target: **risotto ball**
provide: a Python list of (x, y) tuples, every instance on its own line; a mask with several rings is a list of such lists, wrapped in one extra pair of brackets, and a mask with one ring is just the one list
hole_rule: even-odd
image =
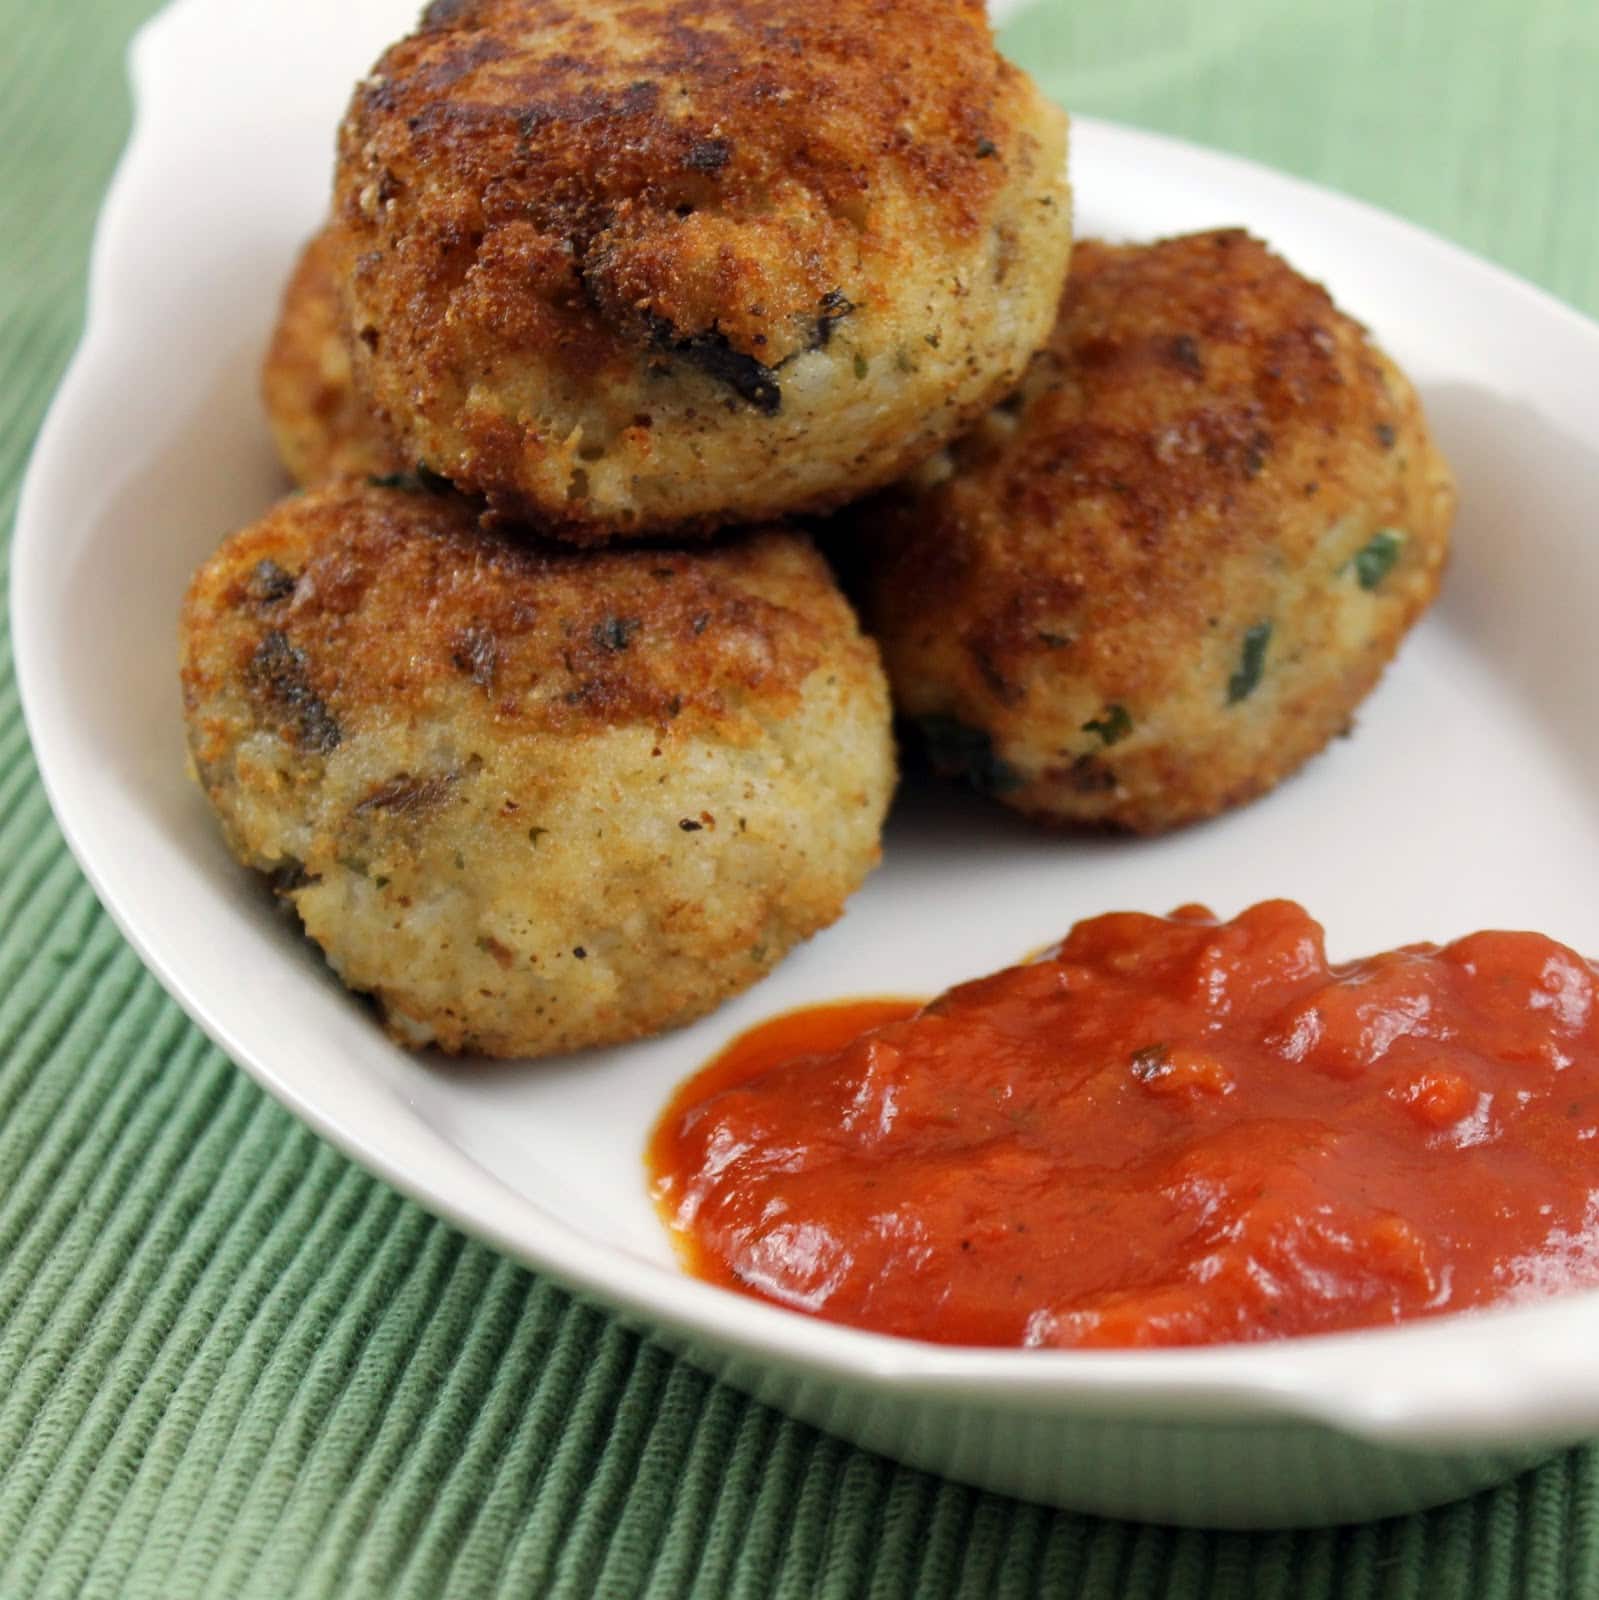
[(401, 1043), (500, 1056), (532, 1056), (631, 1039), (689, 1021), (759, 979), (795, 944), (835, 920), (875, 862), (894, 777), (888, 698), (877, 656), (813, 547), (795, 532), (761, 531), (717, 547), (598, 552), (521, 545), (479, 532), (473, 508), (452, 496), (343, 483), (292, 498), (227, 542), (196, 576), (182, 616), (182, 679), (192, 761), (237, 857), (270, 877), (346, 985), (374, 996), (389, 1030)]
[(294, 480), (305, 487), (341, 476), (387, 476), (403, 466), (394, 446), (353, 389), (348, 353), (338, 327), (338, 301), (332, 236), (325, 228), (307, 244), (285, 289), (280, 314), (262, 371), (262, 394), (278, 455)]
[(669, 529), (697, 531), (834, 506), (905, 473), (1011, 389), (1048, 335), (1071, 247), (1063, 114), (995, 52), (983, 0), (592, 0), (434, 0), (415, 34), (392, 47), (357, 89), (341, 132), (335, 196), (344, 316), (358, 389), (393, 428), (405, 453), (504, 514), (576, 543)]
[(934, 763), (1037, 819), (1155, 831), (1207, 816), (1270, 789), (1342, 730), (1440, 584), (1456, 494), (1410, 383), (1325, 293), (1244, 232), (1229, 229), (1137, 247), (1079, 243), (1053, 338), (1016, 395), (911, 481), (859, 510), (851, 536), (867, 560), (866, 605), (902, 714), (918, 725)]

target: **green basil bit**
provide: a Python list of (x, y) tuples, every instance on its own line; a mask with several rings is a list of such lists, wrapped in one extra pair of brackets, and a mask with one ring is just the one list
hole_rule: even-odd
[(1378, 530), (1353, 558), (1353, 567), (1361, 588), (1368, 591), (1376, 589), (1397, 563), (1403, 547), (1404, 535), (1399, 529), (1384, 528)]
[(916, 719), (935, 769), (947, 775), (960, 777), (980, 792), (991, 796), (1009, 793), (1025, 786), (1026, 778), (995, 751), (991, 733), (944, 714), (932, 714)]
[(612, 652), (625, 651), (642, 626), (641, 618), (609, 616), (591, 629), (591, 636), (596, 647)]
[(1272, 621), (1264, 620), (1251, 627), (1244, 636), (1238, 670), (1229, 678), (1227, 694), (1228, 704), (1235, 704), (1247, 698), (1258, 686), (1263, 675), (1266, 655), (1273, 630)]
[(453, 484), (447, 478), (428, 467), (426, 463), (417, 462), (414, 472), (402, 472), (379, 476), (370, 474), (367, 479), (369, 487), (398, 490), (405, 493), (443, 495), (453, 493)]
[(1125, 707), (1119, 704), (1106, 705), (1098, 717), (1082, 725), (1082, 731), (1097, 734), (1105, 746), (1114, 745), (1129, 735), (1133, 729), (1133, 722)]

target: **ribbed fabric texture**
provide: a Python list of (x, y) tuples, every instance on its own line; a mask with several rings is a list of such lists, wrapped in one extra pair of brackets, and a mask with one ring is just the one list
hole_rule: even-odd
[[(70, 861), (50, 820), (22, 730), (7, 644), (0, 640), (0, 1597), (704, 1595), (714, 1596), (1426, 1597), (1599, 1594), (1599, 1453), (1578, 1451), (1504, 1489), (1429, 1515), (1341, 1532), (1225, 1537), (1095, 1521), (981, 1495), (857, 1452), (718, 1386), (411, 1206), (311, 1137), (202, 1040), (123, 945)], [(1588, 0), (1041, 0), (1010, 41), (1069, 105), (1229, 146), (1378, 200), (1516, 268), (1593, 313), (1599, 307), (1599, 9)], [(0, 523), (9, 529), (23, 459), (78, 331), (92, 216), (127, 124), (120, 53), (149, 0), (63, 6), (0, 0)]]

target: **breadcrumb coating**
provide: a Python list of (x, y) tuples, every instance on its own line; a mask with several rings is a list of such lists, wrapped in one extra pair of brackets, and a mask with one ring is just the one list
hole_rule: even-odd
[(1439, 587), (1456, 493), (1411, 384), (1327, 294), (1241, 230), (1223, 230), (1138, 246), (1079, 243), (1053, 338), (1018, 392), (969, 436), (907, 483), (854, 512), (846, 537), (864, 547), (866, 614), (884, 652), (899, 712), (919, 725), (934, 762), (1039, 820), (1155, 831), (1209, 815), (1267, 791), (1342, 730)]
[(707, 0), (452, 0), (429, 7), (417, 32), (389, 49), (356, 92), (341, 133), (335, 200), (343, 312), (357, 387), (415, 460), (551, 535), (581, 543), (670, 529), (698, 532), (841, 504), (921, 462), (1014, 384), (1048, 333), (1071, 245), (1063, 115), (995, 51), (982, 0)]
[(385, 476), (402, 470), (405, 465), (385, 430), (354, 391), (347, 348), (339, 328), (339, 305), (332, 234), (324, 228), (307, 243), (285, 288), (280, 314), (262, 370), (262, 394), (275, 444), (282, 463), (297, 483), (308, 487), (340, 476)]
[(632, 1039), (689, 1021), (762, 977), (793, 945), (833, 921), (874, 864), (895, 775), (887, 691), (876, 654), (810, 543), (796, 532), (762, 531), (716, 547), (581, 552), (484, 535), (472, 507), (453, 496), (341, 484), (295, 496), (227, 542), (196, 576), (182, 618), (183, 691), (193, 762), (237, 857), (270, 877), (346, 984), (374, 996), (391, 1033), (404, 1043), (503, 1056), (531, 1056)]

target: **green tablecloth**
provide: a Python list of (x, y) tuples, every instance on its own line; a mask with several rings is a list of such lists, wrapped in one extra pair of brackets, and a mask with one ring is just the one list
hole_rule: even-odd
[[(202, 1040), (123, 945), (65, 852), (36, 781), (4, 642), (0, 642), (0, 1600), (39, 1595), (461, 1596), (512, 1594), (1262, 1596), (1599, 1594), (1599, 1451), (1576, 1452), (1498, 1492), (1421, 1517), (1337, 1532), (1252, 1537), (1172, 1532), (1057, 1514), (940, 1482), (846, 1447), (711, 1382), (419, 1211), (321, 1145)], [(1067, 105), (1238, 150), (1382, 203), (1522, 272), (1587, 311), (1599, 313), (1599, 3), (1583, 0), (1041, 0), (1008, 39)], [(128, 119), (120, 54), (152, 0), (0, 1), (0, 523), (8, 527), (28, 447), (79, 330), (89, 227)]]

